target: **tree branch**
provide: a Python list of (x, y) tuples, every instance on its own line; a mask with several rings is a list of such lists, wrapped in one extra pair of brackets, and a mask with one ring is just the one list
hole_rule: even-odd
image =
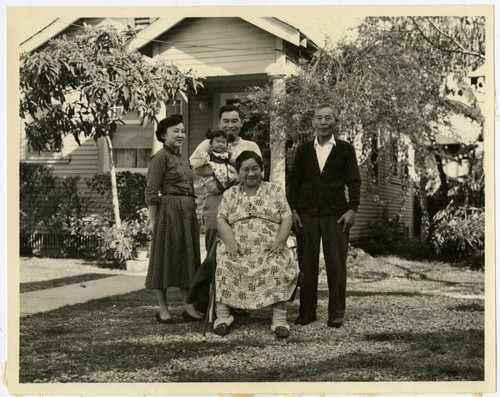
[(424, 39), (431, 45), (441, 51), (453, 53), (460, 53), (466, 55), (470, 55), (481, 59), (485, 59), (484, 55), (480, 53), (468, 50), (464, 47), (452, 37), (444, 32), (435, 25), (432, 21), (427, 18), (424, 19), (440, 34), (449, 39), (452, 43), (456, 45), (456, 49), (447, 49), (440, 46), (429, 39), (425, 34), (418, 24), (416, 20), (412, 17), (410, 17), (416, 28)]

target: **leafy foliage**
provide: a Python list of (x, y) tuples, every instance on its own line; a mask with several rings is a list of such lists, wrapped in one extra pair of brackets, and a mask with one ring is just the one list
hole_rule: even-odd
[[(21, 117), (31, 116), (33, 120), (26, 125), (27, 138), (35, 150), (42, 150), (49, 144), (58, 150), (62, 144), (62, 137), (72, 133), (78, 141), (78, 135), (99, 137), (113, 134), (118, 124), (122, 123), (121, 118), (129, 112), (135, 111), (146, 125), (156, 120), (160, 105), (175, 97), (180, 92), (195, 91), (202, 83), (190, 72), (181, 72), (175, 65), (168, 63), (164, 60), (152, 61), (137, 51), (128, 50), (126, 41), (135, 35), (133, 28), (120, 32), (110, 26), (97, 28), (86, 25), (81, 35), (71, 38), (64, 36), (53, 39), (41, 51), (21, 54), (20, 69), (21, 101), (20, 106)], [(115, 107), (122, 107), (123, 113), (115, 113)]]
[[(411, 147), (414, 152), (413, 168), (417, 183), (411, 180), (409, 173), (403, 173), (401, 200), (405, 198), (414, 184), (421, 202), (423, 235), (429, 231), (429, 218), (426, 187), (434, 172), (428, 168), (431, 163), (440, 172), (441, 196), (436, 202), (442, 210), (457, 193), (466, 196), (469, 203), (484, 201), (484, 168), (474, 145), (470, 156), (473, 169), (469, 176), (458, 182), (450, 182), (443, 170), (444, 166), (452, 157), (435, 139), (438, 125), (450, 125), (450, 118), (456, 114), (471, 118), (481, 124), (484, 119), (475, 100), (468, 104), (459, 104), (449, 98), (448, 80), (459, 81), (471, 70), (481, 66), (485, 59), (485, 17), (369, 17), (358, 28), (358, 37), (352, 42), (344, 41), (317, 51), (311, 62), (302, 62), (299, 74), (286, 79), (286, 94), (273, 98), (272, 87), (252, 88), (243, 103), (249, 132), (256, 136), (268, 135), (270, 114), (277, 114), (283, 124), (290, 149), (287, 155), (288, 163), (293, 157), (293, 151), (296, 146), (313, 136), (311, 121), (314, 108), (318, 103), (329, 102), (337, 109), (339, 136), (353, 143), (357, 149), (359, 162), (369, 176), (367, 189), (374, 201), (387, 205), (376, 195), (375, 174), (378, 159), (389, 158), (391, 170), (409, 166), (409, 157), (391, 155), (391, 146), (395, 141), (403, 155)], [(476, 187), (470, 192), (471, 180)], [(461, 151), (467, 146), (462, 142)]]
[(45, 227), (56, 239), (56, 243), (66, 255), (75, 254), (72, 250), (73, 244), (68, 244), (67, 239), (70, 233), (71, 225), (74, 219), (81, 219), (87, 212), (90, 202), (79, 190), (80, 177), (56, 177), (48, 167), (35, 164), (20, 164), (20, 227), (21, 249), (22, 254), (31, 255), (29, 240), (36, 227)]
[[(135, 35), (135, 30), (130, 28), (120, 32), (111, 26), (95, 27), (85, 25), (82, 34), (72, 38), (64, 36), (55, 38), (39, 51), (20, 55), (20, 86), (21, 90), (20, 115), (25, 121), (26, 136), (30, 145), (36, 150), (42, 150), (46, 148), (61, 149), (65, 135), (73, 135), (78, 144), (80, 135), (97, 139), (101, 137), (106, 138), (110, 160), (113, 211), (116, 225), (120, 225), (121, 221), (119, 213), (111, 139), (122, 119), (128, 112), (136, 112), (143, 126), (155, 121), (162, 105), (179, 94), (184, 96), (187, 91), (195, 92), (203, 83), (190, 71), (185, 72), (160, 57), (154, 61), (135, 50), (128, 50), (127, 41)], [(122, 112), (116, 112), (118, 106)]]
[(447, 207), (436, 214), (433, 219), (433, 225), (432, 244), (434, 245), (436, 252), (442, 254), (454, 262), (472, 261), (469, 265), (476, 268), (484, 268), (484, 247), (485, 221), (483, 208), (474, 208), (463, 206), (455, 206), (452, 201)]
[[(124, 220), (129, 220), (138, 219), (140, 216), (138, 211), (147, 207), (145, 200), (146, 176), (141, 173), (126, 171), (116, 173), (120, 213)], [(97, 193), (104, 197), (107, 205), (104, 209), (105, 214), (111, 214), (112, 209), (111, 204), (111, 185), (109, 173), (97, 174), (93, 177), (86, 180), (86, 184), (92, 191)]]

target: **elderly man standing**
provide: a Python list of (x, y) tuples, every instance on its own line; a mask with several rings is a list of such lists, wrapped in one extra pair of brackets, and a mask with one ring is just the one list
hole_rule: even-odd
[[(312, 123), (317, 134), (315, 139), (300, 145), (297, 149), (290, 176), (289, 202), (292, 210), (294, 227), (297, 232), (299, 266), (304, 275), (300, 288), (300, 302), (299, 315), (294, 324), (305, 325), (316, 320), (318, 277), (320, 239), (322, 240), (329, 291), (328, 318), (328, 326), (337, 328), (342, 326), (345, 311), (346, 291), (346, 265), (350, 228), (354, 224), (360, 200), (361, 180), (354, 148), (351, 144), (335, 137), (339, 131), (334, 107), (329, 104), (322, 104), (316, 107)], [(346, 185), (349, 193), (349, 203), (346, 199), (345, 191)]]
[[(221, 130), (225, 131), (228, 136), (229, 145), (228, 149), (231, 153), (231, 161), (233, 162), (244, 151), (250, 150), (262, 157), (261, 152), (258, 146), (255, 142), (242, 139), (239, 135), (242, 127), (242, 114), (239, 108), (233, 105), (225, 105), (220, 108), (219, 115), (218, 125)], [(218, 207), (222, 199), (222, 192), (208, 192), (207, 190), (203, 208), (203, 217), (205, 228), (205, 244), (207, 253), (207, 257), (215, 257), (217, 238), (217, 219)], [(204, 158), (210, 146), (209, 138), (199, 144), (193, 153), (190, 158), (191, 163)], [(198, 176), (206, 176), (213, 175), (212, 169), (207, 164), (203, 167), (193, 170), (194, 174)]]

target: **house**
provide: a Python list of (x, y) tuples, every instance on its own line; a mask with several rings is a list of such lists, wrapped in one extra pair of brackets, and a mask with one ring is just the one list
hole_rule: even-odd
[[(57, 20), (21, 44), (21, 50), (32, 51), (42, 47), (49, 39), (59, 35), (76, 35), (83, 23), (94, 25), (110, 23), (118, 27), (133, 24), (144, 27), (128, 45), (152, 58), (165, 57), (182, 69), (193, 69), (197, 75), (205, 77), (204, 86), (196, 95), (190, 95), (185, 99), (181, 97), (165, 105), (161, 112), (160, 117), (175, 113), (183, 114), (187, 131), (187, 142), (182, 149), (183, 154), (189, 156), (204, 138), (207, 128), (216, 129), (219, 106), (236, 102), (249, 86), (262, 86), (271, 82), (276, 96), (284, 87), (284, 77), (296, 72), (299, 58), (309, 58), (318, 47), (298, 29), (276, 18), (270, 17), (219, 17), (172, 18), (79, 18), (65, 21)], [(399, 156), (394, 152), (376, 159), (377, 174), (373, 183), (367, 183), (367, 174), (363, 173), (362, 201), (356, 224), (351, 232), (352, 239), (367, 237), (367, 223), (375, 219), (385, 217), (392, 218), (402, 212), (401, 225), (410, 237), (413, 233), (413, 193), (409, 192), (402, 201), (402, 182), (404, 169), (390, 169), (387, 156)], [(95, 143), (92, 139), (84, 140), (79, 147), (71, 136), (67, 139), (61, 152), (34, 153), (27, 147), (25, 137), (21, 135), (21, 161), (41, 163), (51, 166), (55, 175), (75, 175), (90, 177), (99, 172), (107, 172), (109, 165), (106, 148), (102, 142)], [(162, 146), (154, 138), (153, 128), (143, 129), (133, 115), (127, 115), (124, 122), (113, 138), (117, 171), (126, 170), (145, 172), (149, 156)], [(285, 142), (272, 138), (271, 153), (271, 180), (284, 183)], [(271, 123), (271, 135), (277, 126)], [(373, 191), (379, 200), (372, 199)], [(381, 144), (386, 144), (382, 138)]]

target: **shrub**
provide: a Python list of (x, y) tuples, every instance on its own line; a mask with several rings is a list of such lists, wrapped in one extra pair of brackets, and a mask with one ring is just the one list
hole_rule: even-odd
[(124, 221), (119, 229), (101, 216), (97, 215), (91, 215), (81, 219), (73, 218), (71, 223), (70, 230), (71, 235), (75, 236), (90, 237), (95, 237), (97, 240), (97, 250), (87, 253), (87, 258), (91, 258), (117, 262), (122, 264), (132, 257), (134, 246), (134, 238), (133, 240), (134, 229), (131, 225), (132, 221)]
[(68, 244), (69, 230), (72, 220), (82, 218), (87, 211), (90, 201), (79, 192), (80, 177), (66, 177), (62, 178), (54, 176), (50, 168), (42, 165), (20, 163), (20, 241), (21, 255), (31, 255), (30, 239), (36, 228), (45, 227), (56, 239), (56, 246), (62, 251), (65, 256), (73, 256), (77, 255), (74, 244)]
[(151, 241), (151, 233), (150, 226), (148, 208), (142, 208), (136, 212), (138, 218), (128, 222), (128, 226), (135, 246), (143, 246), (147, 243)]
[(400, 223), (398, 217), (393, 219), (387, 219), (375, 220), (369, 223), (368, 228), (370, 237), (357, 243), (358, 247), (362, 248), (371, 255), (382, 255), (395, 253), (398, 243), (404, 240), (404, 231), (400, 228)]
[(452, 200), (449, 205), (444, 209), (436, 213), (433, 219), (433, 230), (431, 238), (431, 242), (435, 249), (436, 253), (453, 262), (460, 263), (472, 262), (468, 266), (475, 268), (484, 268), (484, 239), (485, 229), (484, 208), (479, 208), (464, 206), (455, 206)]
[(29, 235), (34, 232), (35, 228), (44, 222), (44, 220), (50, 217), (57, 212), (58, 202), (53, 198), (56, 184), (56, 179), (49, 168), (45, 166), (37, 164), (30, 164), (20, 163), (20, 194), (19, 198), (20, 218), (20, 230), (22, 235)]
[[(144, 194), (146, 187), (146, 176), (141, 173), (127, 171), (122, 172), (117, 172), (117, 184), (120, 215), (123, 220), (138, 219), (138, 211), (143, 208), (147, 207)], [(86, 181), (88, 187), (94, 192), (96, 192), (105, 198), (108, 205), (103, 209), (105, 213), (111, 216), (112, 212), (111, 197), (111, 181), (109, 172), (104, 174), (98, 174)]]
[(121, 264), (125, 264), (125, 262), (133, 257), (134, 247), (133, 240), (130, 234), (129, 226), (125, 221), (120, 228), (113, 226), (104, 228), (99, 247), (102, 259), (115, 261)]

